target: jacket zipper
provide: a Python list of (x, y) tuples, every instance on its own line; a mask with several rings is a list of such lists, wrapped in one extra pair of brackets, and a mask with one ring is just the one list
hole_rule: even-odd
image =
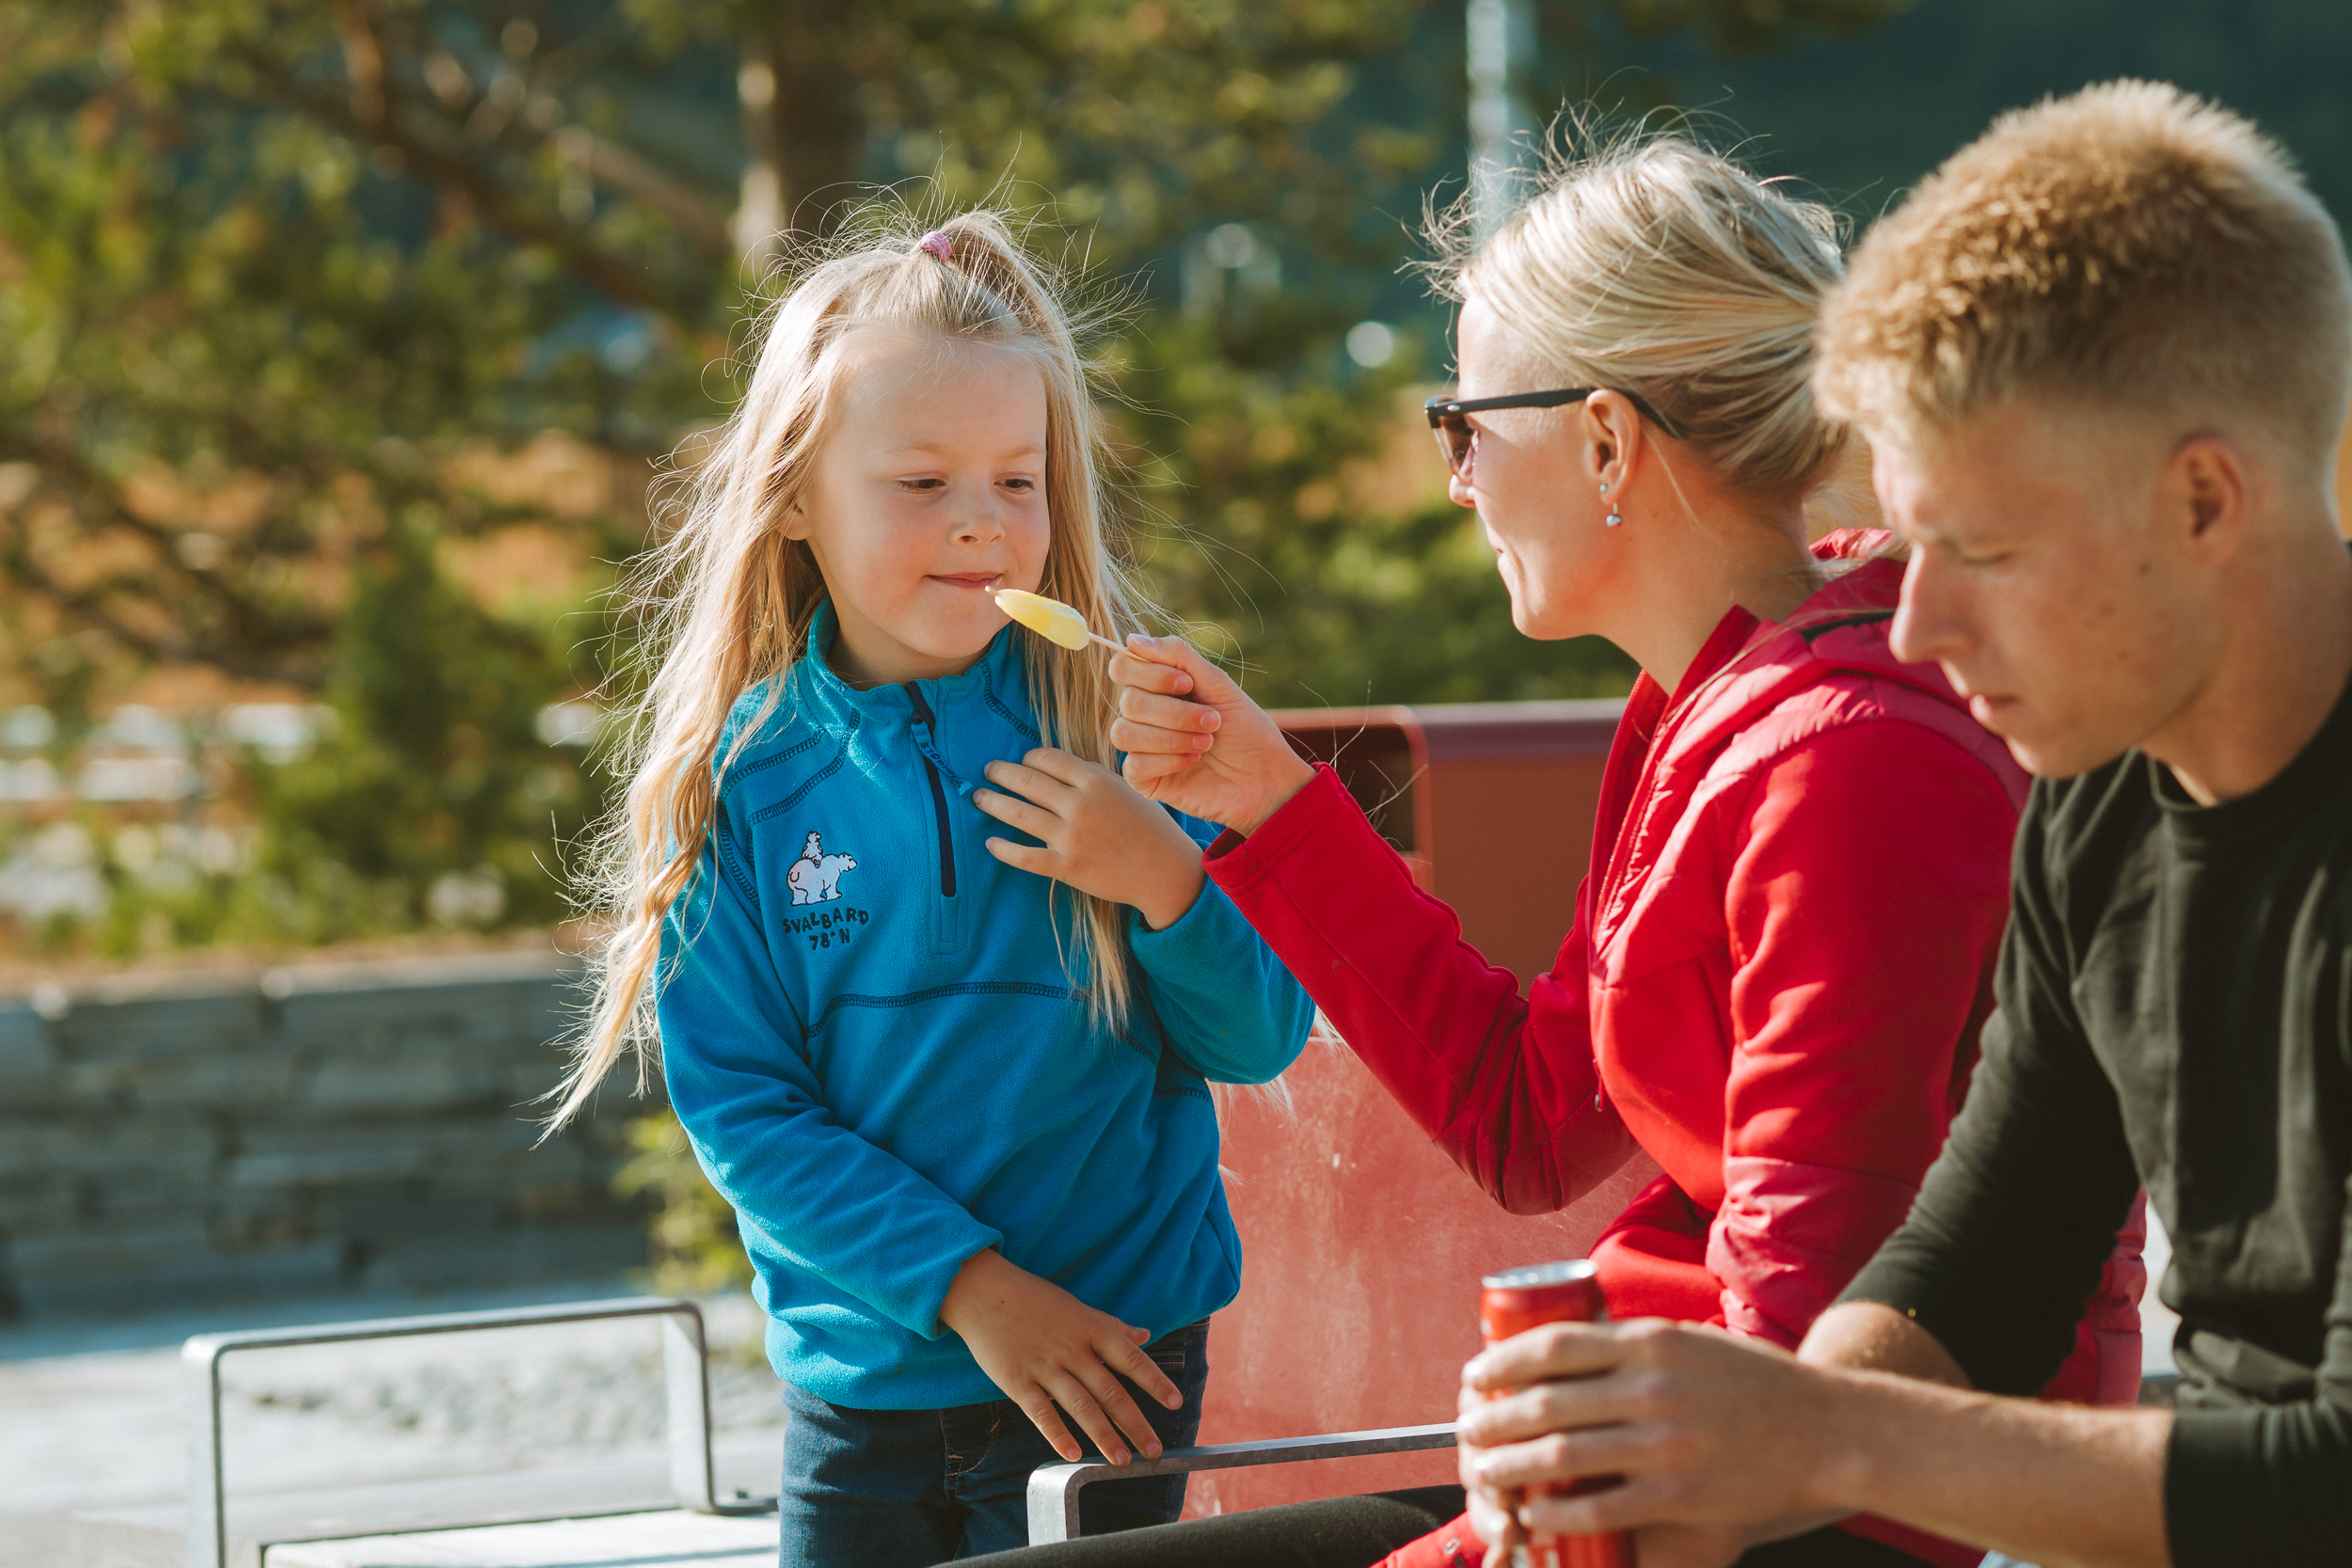
[[(938, 768), (926, 754), (924, 762), (935, 810), (940, 863), (940, 891), (943, 897), (954, 897), (957, 892), (950, 819), (946, 789)], [(938, 728), (932, 713), (915, 682), (908, 682), (903, 685), (910, 696), (916, 720), (931, 732), (933, 745), (938, 742)]]
[(1691, 716), (1699, 709), (1703, 696), (1740, 666), (1752, 649), (1743, 649), (1730, 658), (1677, 706), (1668, 695), (1668, 705), (1661, 711), (1628, 807), (1593, 915), (1590, 939), (1597, 947), (1602, 941), (1602, 924), (1617, 897), (1633, 879), (1633, 859), (1640, 830), (1656, 807), (1655, 793), (1658, 778), (1670, 746)]

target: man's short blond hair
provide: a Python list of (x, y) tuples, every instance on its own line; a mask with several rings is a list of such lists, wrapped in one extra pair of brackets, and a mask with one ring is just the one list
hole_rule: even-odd
[(2265, 432), (2288, 454), (2328, 470), (2352, 398), (2352, 284), (2338, 230), (2280, 147), (2241, 118), (2168, 85), (2123, 80), (2009, 114), (1943, 166), (1868, 234), (1823, 311), (1815, 384), (1824, 410), (1880, 436), (1941, 431), (2017, 395), (2044, 395)]

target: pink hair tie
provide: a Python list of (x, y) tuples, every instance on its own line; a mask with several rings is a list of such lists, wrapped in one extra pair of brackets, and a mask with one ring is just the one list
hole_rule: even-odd
[(917, 249), (930, 253), (944, 262), (952, 261), (953, 241), (951, 237), (943, 231), (933, 230), (925, 235), (918, 243)]

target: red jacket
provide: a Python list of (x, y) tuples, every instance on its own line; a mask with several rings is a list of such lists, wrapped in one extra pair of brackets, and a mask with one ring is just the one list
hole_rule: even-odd
[[(1589, 871), (1558, 960), (1528, 991), (1462, 942), (1453, 911), (1420, 890), (1327, 769), (1246, 841), (1228, 835), (1212, 847), (1209, 868), (1361, 1057), (1440, 1148), (1514, 1212), (1555, 1211), (1592, 1188), (1641, 1146), (1664, 1170), (1593, 1247), (1613, 1314), (1701, 1321), (1792, 1346), (1902, 1218), (1957, 1110), (1973, 1067), (2008, 903), (2010, 845), (2026, 781), (2001, 743), (1975, 723), (1935, 667), (1897, 661), (1887, 643), (1901, 566), (1865, 559), (1775, 625), (1734, 610), (1719, 626), (1671, 698), (1645, 676), (1629, 697), (1603, 778)], [(2137, 1235), (2127, 1235), (2055, 1394), (2128, 1403), (2138, 1380)], [(1822, 542), (1824, 558), (1855, 560), (1885, 535), (1847, 533)]]

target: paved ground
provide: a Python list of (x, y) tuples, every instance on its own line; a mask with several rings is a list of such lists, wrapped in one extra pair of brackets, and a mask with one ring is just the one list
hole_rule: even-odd
[[(660, 1327), (649, 1320), (247, 1354), (223, 1363), (228, 1395), (223, 1437), (232, 1495), (497, 1472), (659, 1452), (663, 1422)], [(429, 1301), (338, 1299), (260, 1311), (187, 1314), (0, 1333), (0, 1568), (63, 1568), (67, 1517), (77, 1511), (175, 1502), (183, 1496), (183, 1434), (179, 1343), (190, 1333), (635, 1293), (616, 1281), (596, 1281), (571, 1288)], [(758, 1314), (746, 1298), (711, 1305), (714, 1418), (723, 1432), (782, 1427), (775, 1383), (758, 1352)]]
[(269, 1554), (270, 1568), (542, 1568), (548, 1564), (595, 1565), (603, 1568), (774, 1568), (778, 1556), (778, 1525), (772, 1514), (758, 1518), (709, 1518), (675, 1512), (507, 1527), (486, 1530), (460, 1529), (274, 1547)]

